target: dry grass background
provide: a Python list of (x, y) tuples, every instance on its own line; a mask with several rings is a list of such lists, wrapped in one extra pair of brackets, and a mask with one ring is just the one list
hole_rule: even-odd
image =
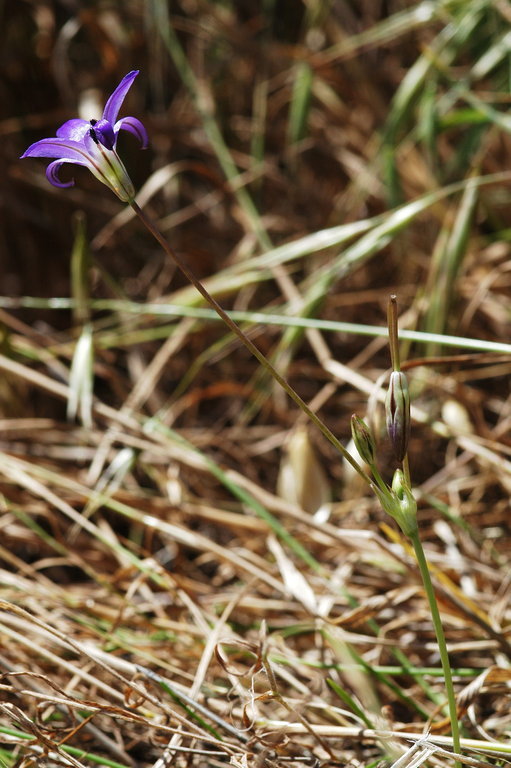
[[(415, 397), (409, 462), (419, 502), (421, 533), (431, 565), (450, 651), (467, 765), (506, 763), (509, 758), (511, 650), (509, 373), (511, 124), (509, 114), (511, 4), (507, 0), (213, 1), (19, 0), (0, 4), (0, 205), (0, 404), (0, 765), (219, 766), (449, 764), (450, 732), (434, 633), (412, 553), (404, 539), (329, 444), (315, 432), (202, 304), (128, 211), (90, 175), (75, 168), (76, 187), (58, 191), (47, 184), (41, 162), (16, 159), (26, 147), (74, 115), (89, 89), (100, 104), (128, 70), (141, 69), (124, 111), (144, 120), (152, 145), (142, 153), (127, 136), (121, 150), (145, 205), (174, 246), (341, 440), (348, 442), (350, 413), (368, 417), (379, 436), (378, 456), (386, 479), (395, 468), (381, 427), (380, 376), (390, 367), (386, 340), (361, 325), (383, 326), (388, 295), (398, 293), (403, 328), (424, 334), (401, 341)], [(94, 345), (94, 398), (88, 408), (89, 369), (74, 355), (78, 338)], [(434, 332), (468, 340), (441, 344)]]

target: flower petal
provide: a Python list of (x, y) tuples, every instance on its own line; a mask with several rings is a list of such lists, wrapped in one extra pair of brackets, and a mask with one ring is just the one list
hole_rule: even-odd
[(140, 121), (136, 118), (129, 116), (123, 118), (116, 123), (114, 127), (114, 132), (117, 136), (118, 131), (122, 129), (128, 131), (138, 138), (142, 146), (142, 149), (146, 149), (148, 144), (148, 137), (146, 129)]
[(127, 74), (107, 100), (103, 113), (103, 118), (113, 125), (116, 122), (118, 113), (126, 95), (134, 80), (140, 71), (136, 70)]
[(56, 138), (49, 138), (40, 140), (31, 145), (23, 154), (21, 158), (30, 157), (45, 157), (61, 159), (63, 161), (72, 162), (84, 165), (89, 165), (90, 159), (83, 143), (75, 141)]
[(69, 120), (59, 127), (56, 133), (57, 137), (63, 139), (67, 139), (75, 141), (81, 141), (88, 130), (90, 129), (91, 125), (88, 121), (77, 118)]
[(92, 160), (101, 162), (101, 153), (99, 147), (99, 140), (94, 140), (90, 132), (91, 125), (89, 123), (89, 129), (84, 136), (82, 144), (84, 151), (88, 157)]
[(68, 161), (54, 160), (48, 166), (46, 170), (46, 175), (51, 184), (57, 187), (63, 188), (70, 187), (74, 185), (74, 179), (72, 179), (68, 182), (61, 182), (58, 176), (58, 172), (61, 166)]

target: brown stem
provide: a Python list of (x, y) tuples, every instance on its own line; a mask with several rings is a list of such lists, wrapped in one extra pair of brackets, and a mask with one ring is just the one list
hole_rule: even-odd
[(387, 316), (389, 336), (389, 342), (391, 357), (391, 363), (394, 371), (400, 371), (399, 341), (398, 334), (397, 301), (396, 295), (392, 294), (389, 299), (387, 312)]

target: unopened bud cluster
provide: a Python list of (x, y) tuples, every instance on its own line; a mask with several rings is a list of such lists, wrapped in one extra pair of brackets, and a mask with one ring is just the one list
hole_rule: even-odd
[[(374, 437), (368, 425), (354, 414), (351, 418), (351, 428), (353, 441), (360, 456), (370, 468), (374, 478), (373, 488), (384, 510), (394, 518), (405, 535), (413, 536), (417, 529), (417, 505), (408, 480), (400, 468), (395, 471), (391, 488), (384, 482), (379, 473), (376, 464), (376, 450)], [(387, 431), (397, 460), (402, 463), (407, 453), (411, 425), (410, 416), (410, 399), (406, 375), (400, 371), (392, 371), (385, 403)]]

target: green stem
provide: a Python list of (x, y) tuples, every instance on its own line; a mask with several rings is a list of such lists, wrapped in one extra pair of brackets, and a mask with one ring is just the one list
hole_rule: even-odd
[[(454, 752), (460, 755), (460, 736), (455, 694), (453, 685), (451, 669), (444, 632), (429, 569), (417, 528), (409, 537), (413, 545), (422, 579), (428, 600), (438, 645), (444, 677), (448, 705), (448, 709), (451, 722), (451, 732)], [(460, 763), (456, 761), (455, 768), (461, 768)]]
[(410, 488), (411, 486), (411, 479), (409, 463), (408, 453), (404, 456), (402, 465), (405, 481)]
[(377, 485), (381, 492), (387, 494), (389, 490), (380, 473), (376, 465), (377, 464), (371, 464), (370, 467), (372, 473), (375, 481)]
[(189, 267), (169, 244), (156, 225), (133, 199), (130, 205), (141, 221), (163, 249), (168, 256), (172, 259), (181, 271), (228, 327), (266, 370), (331, 443), (371, 487), (371, 479), (344, 447), (331, 431), (300, 397), (283, 376), (279, 373), (258, 348), (211, 295)]

